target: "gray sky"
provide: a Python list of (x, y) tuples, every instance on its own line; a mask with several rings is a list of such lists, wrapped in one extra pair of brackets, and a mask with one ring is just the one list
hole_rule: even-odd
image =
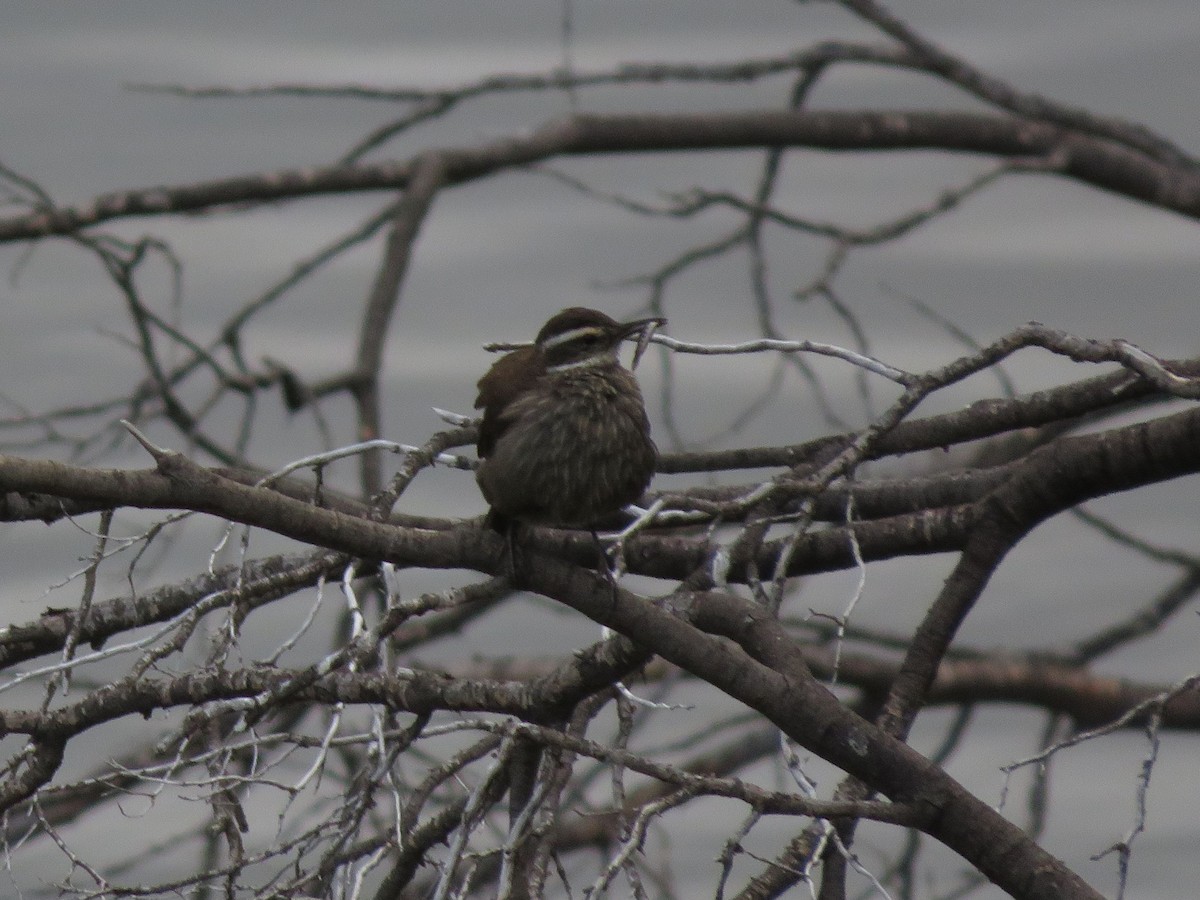
[[(0, 162), (39, 183), (59, 202), (80, 202), (100, 192), (329, 162), (393, 112), (381, 104), (338, 100), (199, 100), (128, 90), (128, 84), (251, 85), (298, 82), (446, 85), (493, 73), (544, 70), (563, 63), (561, 2), (120, 2), (54, 3), (6, 2), (0, 72)], [(1194, 354), (1200, 237), (1194, 222), (1077, 186), (1030, 177), (1004, 185), (908, 240), (857, 258), (842, 282), (848, 298), (876, 337), (875, 354), (914, 369), (951, 358), (961, 350), (896, 296), (915, 295), (984, 341), (1034, 318), (1089, 337), (1125, 337), (1162, 356)], [(713, 231), (706, 225), (631, 219), (527, 174), (514, 173), (446, 195), (424, 232), (389, 348), (389, 437), (416, 443), (438, 426), (429, 406), (469, 411), (474, 381), (491, 360), (478, 347), (487, 340), (528, 338), (550, 311), (579, 303), (630, 311), (645, 299), (641, 290), (598, 290), (594, 285), (648, 271)], [(893, 3), (917, 27), (1018, 87), (1108, 114), (1136, 119), (1193, 150), (1200, 149), (1195, 101), (1200, 73), (1200, 20), (1192, 0), (1130, 5), (1126, 0)], [(59, 242), (46, 242), (1, 287), (0, 379), (7, 393), (35, 410), (104, 396), (141, 377), (134, 358), (103, 332), (127, 329), (119, 303), (94, 263)], [(570, 62), (583, 70), (627, 61), (724, 60), (783, 52), (823, 38), (865, 35), (864, 29), (826, 4), (700, 0), (574, 0)], [(165, 234), (185, 259), (184, 324), (200, 333), (287, 271), (291, 263), (367, 215), (382, 197), (310, 201), (238, 216), (122, 223), (120, 234)], [(981, 159), (809, 154), (790, 156), (783, 200), (805, 215), (867, 224), (897, 213), (986, 168)], [(1138, 581), (1110, 577), (1102, 542), (1053, 543), (1047, 538), (999, 575), (990, 594), (1006, 604), (985, 604), (967, 627), (967, 637), (995, 644), (1018, 639), (1047, 603), (1043, 585), (1060, 584), (1064, 635), (1080, 617), (1123, 607)], [(343, 365), (378, 254), (359, 251), (297, 293), (287, 310), (254, 330), (251, 355), (282, 357), (313, 378)], [(601, 186), (653, 202), (702, 178), (746, 193), (758, 170), (744, 155), (700, 160), (644, 159), (563, 164)], [(690, 277), (668, 298), (672, 334), (697, 340), (754, 336), (744, 272), (733, 267)], [(559, 98), (488, 100), (382, 153), (404, 157), (429, 140), (461, 144), (534, 127), (569, 107)], [(973, 106), (909, 76), (845, 69), (814, 94), (814, 106)], [(685, 362), (678, 401), (699, 438), (716, 430), (767, 375)], [(1170, 844), (1196, 832), (1194, 818), (1159, 796), (1147, 853), (1164, 859), (1159, 885), (1143, 864), (1144, 898), (1177, 897), (1200, 876)], [(777, 104), (786, 88), (779, 80), (746, 93), (682, 89), (584, 93), (582, 109), (708, 107), (718, 102)], [(1194, 526), (1195, 484), (1140, 495), (1135, 504), (1142, 530), (1177, 540)], [(790, 399), (731, 443), (795, 441), (824, 431), (809, 401)], [(1126, 798), (1098, 800), (1092, 779), (1066, 780), (1064, 806), (1086, 824), (1133, 814)], [(797, 336), (849, 343), (845, 329), (827, 310), (786, 308), (780, 321)], [(886, 593), (921, 601), (945, 573), (936, 564), (894, 574)], [(1154, 678), (1194, 664), (1194, 634), (1151, 659), (1135, 661), (1140, 674)], [(263, 464), (277, 465), (313, 448), (281, 418), (276, 438), (257, 447)], [(1060, 380), (1068, 369), (1032, 355), (1010, 367), (1022, 389)], [(820, 256), (802, 247), (775, 271), (781, 297), (812, 274)], [(459, 478), (450, 493), (413, 497), (470, 515), (482, 508), (469, 479)], [(45, 576), (10, 542), (11, 576), (35, 595)], [(1073, 852), (1096, 852), (1109, 840), (1081, 826)], [(840, 395), (853, 395), (852, 372), (826, 368)], [(12, 271), (24, 250), (4, 246), (0, 266)], [(644, 374), (652, 393), (657, 372), (649, 359)], [(1116, 773), (1123, 787), (1133, 784), (1133, 769)], [(862, 615), (883, 615), (885, 597)]]

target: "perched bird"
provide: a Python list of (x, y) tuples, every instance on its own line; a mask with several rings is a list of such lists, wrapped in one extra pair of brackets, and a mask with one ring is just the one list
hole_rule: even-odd
[[(573, 306), (556, 314), (541, 328), (532, 346), (517, 349), (500, 358), (479, 381), (476, 407), (484, 410), (476, 449), (481, 461), (476, 478), (489, 507), (488, 524), (508, 537), (509, 565), (516, 568), (513, 528), (519, 522), (591, 528), (595, 540), (595, 527), (641, 496), (652, 477), (657, 458), (641, 393), (633, 374), (621, 365), (617, 355), (621, 341), (639, 335), (634, 365), (653, 331), (665, 321), (657, 317), (621, 323), (598, 311)], [(508, 766), (510, 821), (517, 821), (533, 794), (542, 751), (538, 743), (518, 740)], [(602, 566), (615, 592), (617, 586), (607, 565)]]
[(656, 317), (621, 323), (596, 310), (574, 306), (556, 314), (541, 328), (533, 345), (512, 351), (499, 359), (479, 381), (476, 407), (484, 410), (476, 449), (481, 460), (476, 479), (490, 508), (489, 523), (498, 530), (506, 530), (512, 521), (593, 529), (642, 495), (654, 472), (657, 456), (640, 390), (632, 373), (621, 365), (617, 354), (622, 341), (639, 335), (635, 364), (654, 329), (666, 321)]

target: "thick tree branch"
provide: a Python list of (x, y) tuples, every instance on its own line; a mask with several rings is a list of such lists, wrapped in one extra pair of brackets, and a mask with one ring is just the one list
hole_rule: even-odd
[[(1138, 152), (1098, 138), (1078, 135), (1051, 125), (1016, 118), (968, 113), (917, 111), (767, 111), (700, 114), (585, 115), (552, 122), (527, 136), (515, 136), (472, 148), (444, 148), (435, 152), (444, 160), (446, 185), (466, 183), (496, 172), (560, 156), (672, 152), (783, 147), (843, 151), (939, 150), (1002, 157), (1057, 156), (1060, 175), (1194, 218), (1200, 217), (1200, 170), (1166, 164)], [(267, 202), (337, 193), (408, 189), (419, 163), (415, 160), (293, 169), (181, 186), (162, 186), (103, 195), (79, 206), (41, 210), (0, 220), (0, 243), (71, 233), (113, 219), (177, 214), (237, 204)]]

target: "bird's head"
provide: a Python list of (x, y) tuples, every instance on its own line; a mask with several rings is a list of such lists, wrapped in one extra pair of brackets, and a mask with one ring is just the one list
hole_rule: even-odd
[(551, 317), (538, 333), (535, 344), (548, 372), (557, 372), (608, 364), (617, 362), (617, 352), (622, 340), (639, 337), (639, 346), (634, 358), (635, 366), (652, 332), (665, 323), (665, 318), (655, 317), (620, 322), (599, 311), (582, 307), (572, 307), (563, 310)]

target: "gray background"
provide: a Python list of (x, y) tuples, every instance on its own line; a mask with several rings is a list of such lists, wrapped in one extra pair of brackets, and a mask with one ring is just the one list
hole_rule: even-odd
[[(276, 82), (454, 85), (488, 73), (545, 70), (562, 63), (561, 5), (555, 2), (7, 2), (0, 14), (0, 162), (39, 182), (59, 202), (78, 203), (100, 192), (329, 162), (391, 113), (384, 105), (341, 100), (193, 100), (126, 89), (136, 83), (245, 86)], [(856, 257), (839, 285), (872, 334), (874, 354), (911, 370), (949, 360), (962, 349), (895, 296), (915, 295), (985, 341), (1033, 318), (1088, 337), (1124, 337), (1163, 357), (1195, 354), (1197, 223), (1076, 185), (1028, 176), (1006, 182), (911, 238)], [(439, 425), (429, 406), (470, 411), (474, 380), (491, 360), (478, 347), (490, 339), (525, 339), (556, 308), (581, 302), (627, 313), (644, 301), (643, 291), (595, 286), (654, 269), (679, 250), (722, 231), (719, 219), (680, 223), (631, 218), (529, 174), (513, 173), (443, 195), (423, 232), (387, 353), (388, 437), (417, 444)], [(1199, 150), (1200, 17), (1193, 2), (927, 2), (894, 4), (917, 28), (1018, 87), (1146, 124), (1190, 149)], [(0, 283), (0, 386), (29, 408), (44, 409), (117, 393), (140, 377), (138, 360), (105, 332), (128, 330), (121, 305), (91, 258), (52, 240), (24, 259), (24, 248), (0, 247), (0, 266), (15, 276)], [(723, 60), (785, 52), (824, 38), (869, 36), (862, 26), (825, 4), (640, 0), (575, 1), (572, 58), (577, 69), (601, 68), (620, 61)], [(1027, 645), (1032, 625), (1046, 647), (1130, 609), (1167, 576), (1139, 565), (1113, 566), (1116, 549), (1065, 521), (1054, 521), (1002, 568), (963, 633), (984, 646)], [(312, 250), (367, 214), (380, 197), (316, 200), (244, 214), (123, 223), (113, 231), (168, 236), (185, 262), (184, 326), (201, 335)], [(942, 156), (791, 154), (779, 202), (804, 215), (866, 225), (895, 215), (986, 167), (985, 161)], [(1108, 892), (1116, 861), (1087, 862), (1128, 830), (1144, 741), (1132, 733), (1066, 755), (1056, 771), (1048, 846)], [(251, 358), (274, 355), (314, 379), (344, 366), (356, 339), (356, 318), (378, 257), (374, 246), (351, 254), (252, 330)], [(1194, 738), (1172, 735), (1164, 746), (1151, 789), (1149, 831), (1138, 842), (1130, 897), (1191, 897), (1199, 877)], [(677, 159), (642, 157), (560, 165), (602, 187), (650, 201), (698, 182), (748, 192), (757, 174), (757, 154), (719, 154)], [(756, 334), (743, 265), (698, 269), (667, 296), (672, 333), (688, 340), (727, 340)], [(768, 362), (686, 359), (673, 403), (690, 441), (717, 433), (767, 379)], [(565, 96), (488, 99), (384, 151), (402, 157), (431, 142), (468, 143), (537, 125), (569, 109)], [(72, 551), (51, 558), (41, 531), (6, 528), (0, 541), (5, 620), (23, 621), (40, 610)], [(970, 101), (911, 76), (846, 68), (814, 94), (815, 107), (972, 106)], [(873, 566), (859, 620), (891, 629), (911, 627), (951, 562)], [(1197, 486), (1191, 479), (1097, 505), (1146, 536), (1192, 550)], [(787, 293), (816, 273), (821, 246), (780, 237), (772, 273), (783, 329), (798, 337), (849, 343), (844, 326), (823, 307), (788, 304)], [(779, 104), (787, 86), (778, 80), (754, 87), (584, 92), (582, 109), (701, 109)], [(1031, 751), (1037, 720), (1018, 710), (999, 710), (980, 724), (987, 738), (951, 769), (988, 799), (999, 801), (1000, 764)], [(1187, 614), (1149, 650), (1136, 646), (1108, 664), (1142, 680), (1173, 680), (1196, 669), (1197, 623)], [(781, 398), (728, 445), (796, 441), (828, 430), (798, 380), (789, 380)], [(468, 475), (443, 472), (418, 483), (405, 508), (474, 516), (483, 508)], [(537, 628), (504, 636), (506, 652), (560, 652), (595, 637), (589, 625), (541, 611)], [(272, 467), (319, 448), (311, 427), (272, 411), (277, 420), (253, 445), (257, 462)], [(1020, 389), (1030, 389), (1086, 373), (1028, 352), (1008, 366)], [(853, 582), (833, 577), (808, 583), (797, 608), (840, 609)], [(815, 364), (856, 423), (853, 374), (839, 364)], [(994, 380), (982, 377), (930, 405), (946, 407), (996, 392)], [(941, 719), (933, 713), (915, 743), (929, 750)], [(641, 377), (655, 395), (660, 362), (650, 356)], [(469, 639), (451, 653), (465, 657), (484, 648)], [(349, 423), (334, 416), (342, 440), (350, 441)]]

